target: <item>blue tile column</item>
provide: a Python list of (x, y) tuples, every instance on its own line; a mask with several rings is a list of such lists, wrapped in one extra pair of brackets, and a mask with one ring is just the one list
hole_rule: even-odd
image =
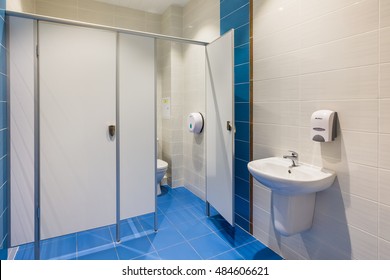
[(7, 99), (7, 55), (5, 37), (5, 8), (6, 0), (0, 0), (0, 73), (0, 243), (1, 241), (0, 250), (0, 259), (7, 259), (8, 235), (8, 194), (8, 145), (7, 141), (8, 137)]
[(235, 44), (234, 56), (235, 54), (234, 68), (235, 80), (234, 84), (235, 88), (235, 122), (236, 126), (235, 145), (235, 218), (236, 224), (249, 232), (251, 219), (251, 208), (250, 177), (247, 168), (247, 164), (250, 160), (250, 63), (250, 0), (220, 0), (220, 29), (221, 35), (232, 29), (235, 29), (235, 36), (234, 40)]

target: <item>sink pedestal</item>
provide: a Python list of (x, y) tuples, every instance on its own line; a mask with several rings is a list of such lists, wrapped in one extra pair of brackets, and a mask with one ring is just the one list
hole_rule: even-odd
[(272, 198), (274, 221), (274, 225), (277, 231), (281, 234), (285, 236), (289, 236), (297, 233), (302, 232), (311, 228), (313, 219), (316, 193), (312, 193), (299, 195), (284, 195), (272, 192)]

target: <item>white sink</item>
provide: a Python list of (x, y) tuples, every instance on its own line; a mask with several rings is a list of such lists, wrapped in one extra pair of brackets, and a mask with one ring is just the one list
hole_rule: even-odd
[(336, 173), (333, 171), (301, 163), (295, 167), (290, 167), (293, 162), (289, 159), (274, 157), (251, 161), (248, 164), (248, 169), (254, 178), (267, 187), (276, 193), (287, 195), (297, 195), (313, 193), (321, 191), (331, 186), (335, 179)]

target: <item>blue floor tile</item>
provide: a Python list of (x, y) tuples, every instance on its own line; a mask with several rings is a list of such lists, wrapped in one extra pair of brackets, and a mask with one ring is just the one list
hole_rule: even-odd
[[(138, 219), (140, 224), (142, 225), (143, 230), (148, 232), (153, 231), (154, 231), (154, 225), (155, 221), (154, 219), (154, 215), (150, 216), (149, 216), (141, 218)], [(172, 225), (166, 216), (162, 214), (158, 214), (157, 217), (157, 229), (159, 230), (167, 228), (172, 227)]]
[(175, 224), (175, 226), (178, 230), (184, 237), (185, 239), (189, 240), (206, 235), (212, 233), (212, 230), (208, 227), (201, 221), (196, 219), (183, 223), (179, 223)]
[(194, 239), (189, 241), (192, 246), (196, 251), (203, 259), (207, 259), (215, 256), (232, 249), (230, 246), (214, 233), (212, 233), (205, 236)]
[(213, 260), (244, 260), (244, 258), (235, 250), (233, 249), (231, 250), (216, 256), (210, 259)]
[(76, 234), (64, 236), (51, 239), (42, 241), (41, 246), (41, 254), (40, 258), (45, 260), (54, 259), (71, 259), (76, 257)]
[(250, 260), (281, 260), (282, 258), (277, 254), (257, 240), (246, 245), (236, 248), (237, 252), (245, 258), (243, 259)]
[(116, 244), (116, 248), (118, 255), (119, 259), (123, 260), (127, 260), (136, 258), (141, 256), (155, 251), (149, 240), (150, 239), (146, 236), (142, 236), (144, 237), (134, 238), (134, 239), (123, 242)]
[(158, 253), (162, 259), (167, 260), (201, 260), (201, 258), (195, 250), (187, 243), (182, 243), (177, 245), (176, 245), (160, 251), (158, 251)]
[(160, 230), (156, 233), (149, 234), (148, 236), (152, 244), (157, 251), (161, 250), (165, 248), (185, 242), (185, 240), (183, 237), (176, 229), (172, 228), (166, 228), (168, 229), (164, 229)]
[(15, 260), (34, 260), (34, 248), (32, 247), (28, 247), (21, 249), (19, 248), (15, 257)]
[(137, 258), (132, 259), (134, 260), (161, 260), (160, 256), (155, 252), (153, 253), (147, 254), (139, 257)]
[(188, 209), (182, 209), (179, 211), (170, 211), (165, 213), (165, 215), (173, 225), (179, 224), (182, 223), (186, 223), (190, 221), (197, 220), (198, 218)]
[(108, 227), (102, 227), (104, 228), (100, 228), (86, 231), (79, 233), (77, 233), (77, 245), (78, 251), (89, 250), (102, 246), (113, 244), (113, 240), (110, 231)]
[[(122, 240), (126, 240), (134, 236), (139, 236), (144, 235), (144, 230), (142, 226), (137, 218), (130, 218), (132, 219), (127, 219), (120, 222), (120, 239)], [(109, 227), (109, 228), (111, 232), (111, 236), (115, 239), (116, 239), (116, 225), (113, 225)]]
[(89, 254), (83, 255), (78, 257), (78, 260), (118, 260), (118, 256), (116, 251), (115, 248), (110, 248), (108, 249), (107, 249), (96, 252)]

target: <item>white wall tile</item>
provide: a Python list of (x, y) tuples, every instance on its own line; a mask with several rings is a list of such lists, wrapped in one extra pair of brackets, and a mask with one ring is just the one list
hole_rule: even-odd
[(390, 62), (390, 27), (386, 28), (381, 29), (380, 34), (380, 61), (383, 63)]
[(386, 241), (382, 239), (379, 239), (379, 259), (382, 260), (390, 260), (390, 242)]
[(253, 204), (259, 208), (260, 208), (265, 211), (270, 213), (271, 211), (271, 189), (267, 188), (260, 183), (258, 182), (254, 179), (253, 196)]
[(390, 2), (387, 0), (380, 0), (380, 17), (381, 27), (386, 27), (390, 26)]
[(301, 58), (301, 73), (303, 74), (340, 69), (374, 64), (378, 62), (378, 31), (373, 31), (359, 35), (312, 47), (307, 49), (301, 50), (300, 54)]
[(300, 105), (299, 102), (264, 102), (260, 103), (253, 103), (253, 122), (256, 123), (279, 124), (294, 126), (295, 125), (299, 125), (299, 109)]
[(352, 259), (369, 260), (374, 260), (378, 259), (378, 240), (376, 236), (372, 235), (360, 230), (353, 227), (349, 227), (350, 239), (351, 239)]
[(390, 169), (390, 135), (388, 134), (381, 134), (379, 137), (379, 167), (387, 169)]
[(387, 205), (390, 206), (390, 170), (380, 169), (379, 170), (379, 202)]
[(314, 19), (303, 24), (301, 33), (302, 39), (302, 47), (304, 48), (320, 44), (371, 31), (377, 29), (379, 24), (379, 11), (378, 0), (367, 0), (365, 1), (361, 1), (347, 7)]
[(378, 155), (378, 135), (373, 133), (363, 133), (348, 131), (343, 131), (342, 138), (343, 136), (342, 148), (342, 152), (345, 156), (348, 161), (356, 163), (361, 164), (377, 167)]
[(267, 80), (261, 81), (255, 81), (253, 84), (253, 102), (282, 101), (293, 101), (299, 99), (299, 76), (284, 78)]
[(286, 54), (269, 58), (254, 61), (253, 65), (254, 73), (257, 73), (254, 77), (254, 81), (294, 76), (299, 74), (300, 52), (292, 52), (287, 54)]
[(389, 98), (390, 96), (390, 63), (385, 63), (387, 64), (381, 64), (380, 67), (380, 97), (383, 98)]
[(380, 205), (379, 210), (379, 237), (389, 242), (390, 242), (390, 206), (382, 205)]
[(336, 11), (354, 4), (358, 1), (354, 0), (329, 0), (325, 1), (321, 0), (301, 0), (300, 3), (301, 7), (300, 14), (302, 21), (306, 21), (312, 19), (314, 19), (332, 12)]
[(380, 100), (379, 104), (380, 106), (379, 112), (380, 110), (379, 119), (379, 132), (382, 133), (390, 133), (390, 99), (386, 100)]
[[(300, 100), (338, 100), (343, 99), (347, 100), (354, 99), (370, 99), (377, 98), (379, 94), (378, 91), (378, 68), (375, 64), (374, 66), (367, 66), (330, 71), (304, 75), (301, 76), (300, 83)], [(390, 75), (390, 66), (389, 68), (389, 77)], [(389, 84), (390, 82), (390, 76), (389, 78)]]

